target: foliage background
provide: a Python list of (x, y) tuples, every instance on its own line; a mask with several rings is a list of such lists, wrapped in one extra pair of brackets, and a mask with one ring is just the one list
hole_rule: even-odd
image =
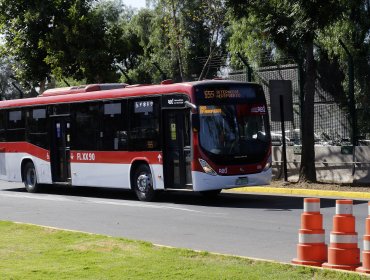
[[(226, 65), (226, 69), (237, 69), (243, 67), (238, 54), (242, 56), (254, 67), (272, 65), (283, 58), (300, 66), (303, 92), (302, 108), (303, 116), (302, 130), (303, 134), (302, 166), (304, 179), (315, 181), (314, 163), (313, 102), (316, 83), (333, 96), (337, 102), (345, 106), (348, 102), (348, 63), (346, 53), (339, 43), (340, 38), (354, 57), (355, 81), (355, 97), (361, 134), (370, 131), (370, 0), (337, 1), (297, 0), (251, 0), (246, 2), (238, 0), (148, 0), (146, 8), (135, 10), (125, 6), (121, 0), (34, 0), (0, 0), (1, 60), (0, 89), (1, 99), (35, 96), (47, 88), (74, 84), (115, 82), (140, 83), (157, 83), (164, 79), (171, 79), (175, 81), (188, 81), (214, 77), (220, 74), (221, 67)], [(210, 67), (217, 57), (217, 67)]]

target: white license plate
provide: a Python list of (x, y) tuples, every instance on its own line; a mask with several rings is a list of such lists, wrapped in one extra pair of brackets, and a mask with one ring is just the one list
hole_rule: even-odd
[(247, 185), (248, 183), (248, 177), (238, 177), (240, 178), (236, 179), (236, 183), (234, 184), (239, 185)]

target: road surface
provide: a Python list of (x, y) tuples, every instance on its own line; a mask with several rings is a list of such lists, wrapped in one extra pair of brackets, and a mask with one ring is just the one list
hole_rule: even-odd
[[(34, 194), (25, 192), (22, 184), (0, 181), (0, 219), (89, 232), (152, 242), (158, 244), (200, 250), (288, 262), (296, 256), (296, 246), (298, 239), (298, 232), (303, 205), (303, 197), (292, 197), (223, 192), (218, 199), (209, 201), (194, 192), (167, 192), (161, 195), (158, 201), (151, 203), (137, 201), (133, 193), (124, 190), (97, 188), (70, 188), (50, 186), (41, 193)], [(361, 247), (367, 213), (367, 201), (356, 200), (354, 207), (354, 213), (356, 217), (356, 229), (358, 233)], [(324, 216), (324, 227), (326, 231), (326, 242), (329, 243), (329, 235), (332, 225), (332, 217), (335, 212), (335, 199), (321, 199), (321, 211)]]

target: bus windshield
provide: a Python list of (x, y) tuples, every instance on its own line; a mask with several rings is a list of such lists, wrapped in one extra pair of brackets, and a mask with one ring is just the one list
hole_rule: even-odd
[(232, 162), (237, 163), (251, 163), (260, 161), (262, 156), (264, 157), (269, 146), (270, 138), (268, 128), (268, 120), (265, 106), (263, 104), (259, 105), (243, 104), (227, 104), (223, 105), (208, 105), (199, 107), (200, 123), (200, 128), (199, 132), (200, 144), (204, 152), (215, 162), (225, 164)]

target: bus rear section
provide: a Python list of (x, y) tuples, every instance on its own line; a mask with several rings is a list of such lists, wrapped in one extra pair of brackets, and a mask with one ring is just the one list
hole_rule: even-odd
[(271, 141), (268, 115), (265, 97), (261, 86), (256, 84), (232, 82), (227, 83), (217, 82), (206, 82), (195, 85), (193, 98), (197, 108), (192, 117), (193, 121), (193, 155), (192, 172), (193, 190), (208, 193), (216, 193), (223, 189), (229, 189), (243, 186), (266, 185), (270, 183), (272, 174), (271, 167)]

